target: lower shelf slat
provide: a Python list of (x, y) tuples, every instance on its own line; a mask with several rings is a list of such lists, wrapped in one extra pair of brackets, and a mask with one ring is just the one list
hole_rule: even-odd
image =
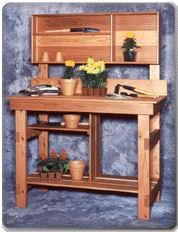
[(115, 181), (102, 181), (96, 180), (90, 181), (88, 177), (83, 178), (83, 180), (81, 181), (74, 181), (69, 177), (64, 177), (59, 181), (55, 181), (57, 180), (50, 181), (46, 180), (46, 181), (41, 180), (39, 175), (32, 175), (27, 177), (27, 184), (32, 185), (50, 186), (57, 187), (64, 187), (73, 188), (84, 189), (97, 190), (112, 191), (119, 192), (134, 193), (138, 193), (138, 190), (137, 183), (130, 181), (129, 184), (127, 180), (125, 183), (122, 179), (122, 181), (117, 180)]

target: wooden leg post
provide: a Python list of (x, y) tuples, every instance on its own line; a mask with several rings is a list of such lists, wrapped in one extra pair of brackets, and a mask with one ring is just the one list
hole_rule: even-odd
[[(41, 132), (41, 134), (39, 136), (39, 157), (43, 158), (47, 158), (48, 154), (48, 132)], [(39, 116), (40, 120), (44, 121), (48, 121), (48, 115), (46, 114), (40, 114)]]
[(138, 115), (138, 219), (149, 220), (150, 216), (150, 165), (150, 148), (149, 141), (150, 143), (149, 135), (150, 137), (149, 124), (149, 115)]
[[(44, 159), (48, 157), (48, 132), (44, 132), (43, 130), (39, 136), (39, 157)], [(44, 121), (48, 121), (48, 115), (46, 114), (40, 114), (39, 117), (40, 120)], [(39, 187), (38, 189), (41, 191), (47, 192), (48, 190), (48, 188), (46, 187)]]
[(27, 115), (26, 111), (22, 111), (18, 110), (17, 112), (16, 110), (16, 206), (19, 207), (23, 208), (26, 207), (27, 203), (27, 180), (26, 182), (27, 174), (27, 148), (27, 135), (26, 131)]
[[(160, 138), (158, 141), (153, 147), (150, 152), (150, 168), (151, 178), (154, 178), (160, 180)], [(154, 132), (153, 131), (160, 128), (160, 115), (159, 111), (156, 115), (152, 116), (151, 120), (150, 121), (150, 132)], [(160, 191), (159, 189), (156, 199), (156, 201), (160, 201)]]
[(90, 152), (89, 156), (90, 162), (89, 161), (90, 180), (92, 180), (97, 176), (99, 176), (100, 172), (99, 168), (100, 166), (100, 115), (94, 114), (90, 114), (90, 120), (89, 118), (90, 124), (89, 142), (89, 152)]

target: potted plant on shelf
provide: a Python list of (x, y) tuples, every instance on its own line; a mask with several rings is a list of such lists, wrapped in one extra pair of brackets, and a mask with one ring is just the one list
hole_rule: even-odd
[(70, 129), (74, 129), (78, 128), (78, 125), (81, 119), (81, 115), (79, 114), (64, 114), (63, 117), (65, 123), (65, 127)]
[(68, 157), (68, 152), (67, 154), (66, 150), (63, 149), (60, 153), (58, 158), (57, 161), (57, 169), (56, 178), (58, 181), (61, 177), (62, 173), (66, 174), (67, 173), (69, 172), (69, 163), (70, 159)]
[(123, 53), (124, 59), (124, 61), (136, 61), (136, 59), (137, 53), (136, 48), (140, 48), (140, 46), (138, 46), (135, 38), (135, 33), (131, 32), (127, 32), (126, 34), (126, 38), (124, 40), (124, 44), (123, 42), (122, 48), (124, 49)]
[(85, 166), (85, 162), (82, 160), (72, 160), (69, 162), (70, 172), (70, 173), (72, 180), (76, 181), (80, 181), (82, 180)]
[(78, 79), (74, 78), (75, 74), (74, 75), (75, 66), (75, 62), (72, 60), (67, 60), (65, 63), (65, 68), (64, 75), (60, 81), (61, 87), (61, 88), (63, 95), (70, 96), (75, 95), (77, 85), (78, 81)]
[(49, 170), (47, 166), (47, 160), (45, 159), (43, 159), (39, 158), (41, 159), (37, 159), (38, 163), (38, 167), (41, 179), (41, 180), (46, 181), (47, 179), (48, 174)]
[(103, 60), (95, 61), (93, 58), (89, 57), (86, 64), (84, 65), (79, 66), (79, 70), (81, 71), (81, 78), (83, 86), (83, 95), (92, 96), (104, 96), (106, 93), (106, 86), (107, 72), (105, 66), (105, 64)]
[(41, 180), (46, 180), (48, 179), (50, 181), (55, 180), (55, 179), (59, 181), (61, 179), (62, 173), (65, 173), (69, 172), (69, 160), (67, 152), (64, 150), (61, 151), (61, 152), (58, 157), (57, 154), (55, 150), (53, 148), (50, 153), (50, 156), (44, 159), (41, 158), (37, 159), (38, 163), (38, 167), (40, 174)]

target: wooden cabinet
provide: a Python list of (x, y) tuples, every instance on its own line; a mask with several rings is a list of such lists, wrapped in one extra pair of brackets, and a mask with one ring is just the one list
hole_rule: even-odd
[[(15, 96), (9, 97), (11, 110), (15, 110), (16, 114), (16, 205), (19, 207), (26, 207), (27, 201), (27, 193), (28, 185), (41, 186), (48, 186), (63, 187), (122, 192), (138, 194), (138, 219), (150, 220), (150, 207), (155, 200), (160, 201), (160, 113), (167, 95), (167, 82), (164, 80), (159, 80), (160, 76), (159, 55), (159, 12), (128, 12), (126, 13), (85, 14), (45, 15), (32, 15), (32, 63), (38, 64), (40, 71), (37, 78), (32, 79), (32, 85), (37, 84), (48, 84), (59, 85), (59, 78), (48, 78), (48, 65), (51, 64), (63, 63), (66, 59), (73, 59), (78, 63), (84, 63), (90, 55), (96, 59), (102, 59), (109, 64), (136, 64), (149, 65), (149, 80), (108, 79), (107, 88), (108, 93), (113, 92), (116, 84), (127, 85), (147, 91), (151, 92), (158, 97), (154, 98), (139, 98), (124, 100), (113, 100), (102, 97), (98, 97), (74, 96), (70, 97), (60, 96), (45, 96), (35, 97)], [(38, 136), (39, 140), (39, 157), (44, 158), (48, 156), (48, 132), (52, 130), (58, 132), (66, 132), (87, 133), (89, 138), (89, 175), (84, 177), (82, 181), (72, 181), (69, 175), (63, 177), (61, 181), (57, 182), (53, 181), (42, 181), (37, 173), (30, 175), (27, 174), (27, 140), (32, 138)], [(100, 173), (100, 117), (105, 114), (126, 115), (136, 115), (138, 124), (138, 177), (131, 177), (105, 176)], [(56, 127), (46, 127), (38, 125), (27, 125), (27, 113), (33, 111), (38, 113), (41, 120), (48, 121), (48, 114), (54, 112), (62, 113), (71, 112), (89, 114), (89, 120), (87, 125), (81, 126), (74, 130), (68, 129), (62, 126)], [(137, 44), (142, 47), (138, 49), (136, 62), (124, 62), (121, 48), (125, 35), (129, 31), (134, 32), (136, 36)], [(83, 28), (86, 27), (100, 29), (96, 32), (68, 32), (67, 29), (74, 28)], [(63, 57), (63, 61), (57, 62), (56, 57), (57, 52), (61, 53)], [(44, 53), (48, 54), (48, 61), (43, 61)]]
[[(96, 59), (102, 59), (107, 63), (126, 63), (123, 59), (122, 48), (121, 48), (127, 31), (131, 31), (135, 33), (137, 44), (141, 47), (137, 51), (137, 62), (130, 62), (133, 64), (159, 64), (159, 14), (155, 12), (142, 13), (138, 12), (128, 13), (94, 14), (52, 15), (36, 15), (32, 16), (32, 63), (44, 63), (43, 58), (44, 52), (47, 52), (49, 56), (49, 61), (45, 63), (61, 63), (55, 60), (57, 52), (61, 52), (64, 60), (72, 59), (79, 63), (87, 62), (86, 61), (88, 57), (92, 57)], [(97, 28), (99, 32), (66, 32), (67, 29), (74, 28), (87, 28)]]

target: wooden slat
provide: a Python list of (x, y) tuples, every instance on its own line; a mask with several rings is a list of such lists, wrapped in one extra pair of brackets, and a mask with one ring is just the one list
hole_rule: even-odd
[(15, 118), (16, 122), (16, 206), (18, 207), (22, 207), (22, 208), (26, 207), (27, 203), (27, 184), (26, 180), (27, 172), (27, 153), (26, 155), (27, 149), (27, 136), (26, 127), (27, 119), (27, 115), (26, 111), (17, 111), (15, 112), (16, 120)]
[[(158, 45), (157, 31), (155, 30), (148, 30), (150, 31), (142, 30), (138, 30), (136, 31), (132, 30), (132, 31), (135, 35), (135, 39), (137, 43), (138, 46), (143, 47), (157, 47)], [(116, 31), (115, 36), (116, 34), (116, 39), (115, 46), (119, 46), (122, 47), (124, 39), (126, 38), (126, 31), (122, 31), (118, 30), (120, 31)]]
[(101, 167), (100, 158), (101, 154), (99, 153), (101, 153), (100, 146), (101, 148), (100, 133), (101, 133), (100, 130), (101, 121), (100, 116), (101, 115), (97, 114), (95, 116), (95, 141), (93, 145), (94, 147), (95, 145), (95, 158), (94, 156), (95, 162), (94, 166), (95, 168), (95, 177), (100, 175), (100, 165)]
[[(41, 134), (39, 136), (39, 157), (44, 158), (46, 158), (48, 155), (48, 132), (41, 132)], [(39, 64), (39, 67), (40, 71), (38, 77), (45, 79), (49, 78), (48, 77), (48, 64)], [(48, 121), (48, 115), (43, 113), (44, 114), (39, 114), (39, 119), (42, 121)]]
[(160, 138), (160, 129), (155, 129), (152, 133), (151, 131), (150, 138), (150, 149), (152, 149), (156, 144), (159, 140)]
[(37, 127), (36, 129), (28, 128), (27, 129), (27, 139), (31, 139), (40, 135), (41, 131), (37, 130)]
[[(110, 77), (107, 81), (107, 93), (110, 93), (114, 92), (114, 89), (117, 84), (126, 85), (128, 85), (137, 88), (143, 89), (143, 90), (151, 92), (155, 95), (167, 96), (167, 81), (163, 80), (147, 80), (129, 79), (121, 79), (116, 78), (114, 79)], [(125, 92), (130, 92), (126, 90), (121, 87), (121, 90)]]
[(43, 36), (37, 36), (37, 42), (38, 46), (53, 47), (54, 45), (54, 47), (58, 46), (58, 47), (62, 46), (67, 47), (65, 46), (74, 47), (78, 47), (78, 46), (82, 47), (105, 46), (110, 46), (110, 35), (103, 35), (97, 34), (97, 35), (93, 33), (91, 34), (85, 34), (85, 33), (81, 35), (75, 34), (76, 35), (71, 34), (67, 35), (63, 35)]
[(38, 77), (46, 79), (47, 77), (48, 79), (48, 64), (39, 64), (39, 73)]
[(164, 102), (165, 97), (160, 97), (152, 99), (150, 98), (142, 98), (122, 100), (109, 100), (102, 97), (96, 97), (74, 96), (70, 97), (60, 96), (49, 96), (35, 97), (18, 96), (14, 97), (9, 97), (11, 110), (16, 109), (22, 110), (38, 111), (57, 112), (55, 111), (64, 112), (71, 112), (89, 113), (87, 112), (96, 113), (108, 113), (112, 112), (112, 114), (140, 114), (153, 115), (154, 111), (154, 105), (158, 105)]
[[(44, 159), (48, 157), (48, 132), (44, 131), (46, 132), (43, 131), (39, 136), (39, 157)], [(39, 117), (40, 120), (43, 121), (48, 121), (48, 115), (46, 114), (40, 114)]]
[(134, 186), (132, 187), (138, 188), (138, 181), (132, 180), (133, 179), (128, 180), (123, 178), (123, 179), (119, 177), (120, 178), (117, 178), (113, 179), (115, 178), (109, 179), (110, 178), (106, 179), (97, 177), (94, 179), (94, 182), (105, 183), (107, 184), (108, 183), (115, 185), (122, 184), (120, 185), (129, 186)]
[(134, 14), (122, 14), (114, 15), (115, 26), (115, 30), (133, 31), (136, 30), (157, 30), (157, 19), (159, 15), (156, 11), (155, 13), (147, 14), (138, 14), (140, 13)]
[[(117, 84), (126, 85), (127, 85), (145, 90), (145, 91), (149, 91), (156, 95), (166, 96), (167, 94), (167, 81), (165, 80), (146, 80), (130, 79), (126, 79), (118, 78), (112, 79), (114, 78), (110, 77), (107, 80), (107, 93), (113, 93), (114, 91), (114, 89)], [(60, 87), (60, 78), (51, 77), (47, 79), (41, 78), (33, 78), (31, 81), (31, 85), (33, 86), (39, 84), (51, 84), (55, 86)], [(132, 92), (126, 90), (121, 87), (121, 91), (130, 92)], [(80, 87), (78, 83), (77, 89), (81, 88)]]
[(92, 181), (95, 177), (95, 146), (92, 145), (95, 144), (95, 118), (93, 114), (89, 114), (89, 123), (90, 127), (89, 134), (89, 180)]
[(150, 65), (149, 68), (149, 76), (150, 80), (159, 80), (160, 78), (160, 65)]
[(133, 184), (133, 182), (136, 183), (138, 182), (138, 177), (134, 176), (126, 176), (110, 175), (106, 175), (100, 174), (100, 176), (95, 177), (96, 180), (100, 180), (101, 182), (104, 181), (110, 181), (111, 179), (111, 181), (115, 180), (113, 181), (117, 180), (127, 182), (128, 180), (128, 182), (132, 181)]
[(81, 181), (73, 181), (69, 179), (63, 179), (58, 182), (54, 180), (55, 181), (43, 181), (39, 178), (41, 177), (27, 177), (27, 183), (33, 185), (49, 186), (58, 187), (63, 187), (76, 188), (83, 189), (98, 190), (111, 191), (118, 192), (122, 192), (137, 193), (137, 187), (133, 185), (125, 185), (121, 183), (119, 185), (119, 181), (117, 184), (110, 183), (107, 183), (91, 181), (84, 179)]
[(150, 216), (150, 159), (149, 140), (150, 133), (149, 128), (149, 116), (147, 115), (138, 115), (138, 218), (141, 219), (149, 220)]
[(35, 132), (35, 129), (39, 131), (39, 130), (46, 131), (59, 131), (68, 132), (66, 131), (71, 132), (84, 132), (88, 133), (89, 129), (89, 126), (85, 125), (79, 125), (78, 128), (73, 129), (69, 128), (66, 128), (64, 124), (64, 127), (63, 125), (55, 126), (48, 126), (37, 124), (33, 124), (35, 125), (29, 125), (28, 128), (33, 131), (34, 130)]
[(102, 31), (107, 31), (110, 26), (110, 15), (108, 14), (98, 14), (100, 15), (92, 14), (66, 14), (57, 14), (55, 15), (42, 15), (40, 16), (36, 15), (32, 16), (35, 17), (38, 19), (37, 30), (36, 32), (44, 32), (47, 30), (64, 29), (80, 27), (84, 27), (99, 28), (101, 32)]
[(42, 63), (43, 61), (42, 62), (43, 51), (48, 52), (49, 58), (49, 62), (47, 63), (59, 63), (55, 61), (56, 55), (57, 52), (61, 52), (64, 59), (64, 61), (69, 59), (73, 59), (76, 62), (81, 63), (79, 62), (86, 63), (88, 57), (92, 57), (96, 60), (102, 59), (103, 60), (106, 62), (109, 62), (110, 60), (110, 46), (100, 46), (99, 44), (96, 46), (88, 46), (82, 47), (80, 46), (76, 47), (72, 46), (61, 46), (49, 47), (51, 46), (45, 47), (38, 47), (38, 55), (39, 59), (34, 62)]

